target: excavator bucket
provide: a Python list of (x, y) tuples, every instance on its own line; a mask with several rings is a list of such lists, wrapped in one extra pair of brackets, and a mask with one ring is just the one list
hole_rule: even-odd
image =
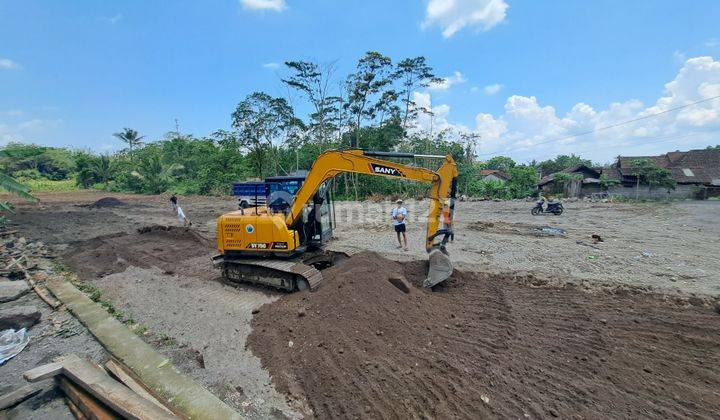
[(429, 265), (428, 274), (423, 284), (424, 287), (429, 288), (434, 286), (448, 279), (453, 274), (453, 266), (448, 256), (439, 249), (433, 249), (429, 255)]

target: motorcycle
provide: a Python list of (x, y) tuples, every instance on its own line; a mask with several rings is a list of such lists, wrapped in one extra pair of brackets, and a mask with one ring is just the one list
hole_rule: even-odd
[(551, 213), (555, 215), (561, 215), (564, 210), (561, 202), (555, 200), (548, 202), (547, 208), (544, 209), (543, 206), (544, 200), (540, 200), (536, 202), (534, 209), (533, 207), (530, 214), (537, 215), (543, 213)]

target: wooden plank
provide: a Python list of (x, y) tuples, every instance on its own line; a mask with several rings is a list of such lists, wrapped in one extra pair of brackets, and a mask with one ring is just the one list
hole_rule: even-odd
[(150, 419), (155, 420), (178, 419), (168, 413), (108, 376), (101, 370), (92, 364), (77, 357), (73, 357), (63, 360), (63, 375), (118, 413), (126, 418), (139, 420)]
[(105, 366), (108, 371), (129, 388), (140, 396), (148, 400), (167, 412), (170, 416), (174, 413), (171, 411), (153, 396), (148, 391), (143, 385), (133, 378), (126, 368), (119, 363), (111, 359), (106, 362)]
[(0, 396), (0, 411), (5, 409), (16, 405), (36, 395), (42, 391), (42, 388), (35, 385), (27, 385), (22, 387), (8, 393), (4, 395)]
[(101, 403), (79, 387), (71, 382), (66, 377), (59, 377), (58, 384), (68, 398), (87, 419), (98, 420), (117, 420), (123, 418)]
[(77, 406), (72, 401), (69, 397), (66, 396), (65, 400), (66, 404), (71, 412), (75, 417), (78, 420), (87, 420), (87, 418)]
[[(23, 267), (15, 258), (11, 256), (13, 263), (18, 265), (16, 266), (21, 269), (25, 275), (25, 278), (30, 286), (42, 300), (52, 308), (56, 309), (61, 306), (61, 303), (57, 300), (50, 296), (46, 290), (39, 287), (35, 281), (33, 277), (29, 272), (27, 267)], [(29, 260), (23, 254), (21, 258), (25, 258), (26, 262)]]
[(29, 382), (35, 382), (43, 380), (61, 374), (63, 368), (62, 363), (58, 362), (54, 362), (44, 365), (40, 366), (25, 372), (22, 376)]

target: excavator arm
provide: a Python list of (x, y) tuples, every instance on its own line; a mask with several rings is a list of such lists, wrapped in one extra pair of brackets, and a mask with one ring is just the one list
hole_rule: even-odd
[[(286, 218), (287, 226), (293, 226), (301, 214), (303, 209), (324, 182), (341, 173), (357, 173), (431, 183), (430, 197), (430, 209), (427, 222), (426, 249), (429, 252), (438, 247), (443, 247), (446, 239), (442, 239), (440, 243), (435, 243), (436, 238), (450, 233), (439, 228), (440, 216), (445, 199), (450, 197), (450, 213), (451, 219), (454, 212), (454, 202), (458, 172), (455, 162), (451, 156), (438, 156), (416, 155), (408, 153), (380, 152), (372, 152), (360, 150), (348, 150), (344, 151), (326, 151), (317, 158), (298, 192)], [(404, 158), (423, 157), (439, 157), (444, 159), (443, 163), (437, 172), (428, 169), (415, 167), (380, 159), (382, 157), (400, 157)]]

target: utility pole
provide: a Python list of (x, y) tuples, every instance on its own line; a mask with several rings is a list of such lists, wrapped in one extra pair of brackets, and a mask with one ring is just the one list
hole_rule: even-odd
[(177, 138), (178, 137), (180, 137), (179, 120), (180, 119), (176, 118), (174, 119), (175, 125), (176, 130), (175, 130)]

